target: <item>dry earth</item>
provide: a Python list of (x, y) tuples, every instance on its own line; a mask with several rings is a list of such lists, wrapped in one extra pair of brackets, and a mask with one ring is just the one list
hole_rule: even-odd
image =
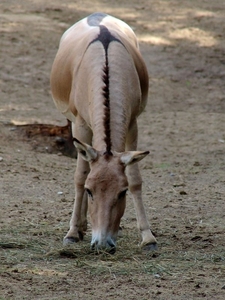
[[(0, 43), (0, 198), (0, 299), (180, 299), (225, 299), (225, 110), (225, 0), (196, 0), (86, 1), (1, 0), (0, 7), (1, 36)], [(27, 124), (43, 124), (63, 125), (67, 122), (56, 110), (51, 99), (49, 84), (49, 74), (61, 34), (73, 23), (94, 11), (103, 11), (122, 19), (132, 26), (140, 41), (140, 46), (150, 74), (150, 89), (148, 106), (139, 121), (140, 132), (139, 149), (149, 149), (152, 153), (141, 163), (144, 185), (143, 195), (150, 222), (159, 242), (159, 251), (153, 254), (142, 253), (138, 246), (140, 238), (136, 228), (135, 212), (130, 197), (127, 202), (127, 209), (123, 219), (124, 235), (118, 242), (118, 252), (113, 256), (104, 254), (95, 255), (89, 251), (90, 229), (84, 241), (71, 249), (63, 249), (61, 242), (67, 230), (73, 202), (73, 176), (76, 160), (53, 151), (47, 138), (38, 136), (28, 138), (16, 125)]]

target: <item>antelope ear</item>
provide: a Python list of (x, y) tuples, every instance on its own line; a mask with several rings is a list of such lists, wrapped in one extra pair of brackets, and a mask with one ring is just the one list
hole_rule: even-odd
[(93, 161), (97, 158), (98, 154), (96, 150), (87, 144), (81, 142), (75, 138), (73, 138), (73, 142), (79, 153), (83, 159), (89, 162)]
[(125, 152), (121, 155), (120, 159), (122, 163), (126, 166), (137, 162), (141, 160), (147, 155), (151, 152), (147, 151), (128, 151), (130, 152)]

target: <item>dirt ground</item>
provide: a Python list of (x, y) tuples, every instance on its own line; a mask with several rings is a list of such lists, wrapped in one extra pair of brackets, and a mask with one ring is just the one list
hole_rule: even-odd
[[(0, 299), (186, 299), (225, 299), (225, 76), (225, 0), (194, 0), (88, 1), (56, 0), (52, 1), (34, 0), (1, 0), (0, 9), (0, 184)], [(62, 239), (67, 231), (74, 197), (73, 177), (76, 160), (53, 150), (49, 138), (37, 136), (27, 137), (18, 125), (27, 124), (39, 124), (66, 125), (66, 120), (57, 111), (52, 102), (49, 85), (49, 74), (61, 35), (72, 24), (94, 11), (103, 11), (122, 19), (133, 28), (139, 39), (141, 49), (149, 71), (150, 79), (149, 101), (146, 109), (139, 121), (139, 150), (151, 150), (150, 155), (140, 164), (143, 177), (143, 196), (150, 223), (159, 243), (159, 250), (155, 253), (143, 253), (139, 248), (140, 237), (136, 227), (135, 213), (131, 199), (128, 197), (126, 212), (122, 221), (124, 229), (123, 237), (118, 240), (118, 249), (115, 255), (100, 254), (96, 255), (90, 252), (90, 227), (84, 242), (69, 249), (62, 248)]]

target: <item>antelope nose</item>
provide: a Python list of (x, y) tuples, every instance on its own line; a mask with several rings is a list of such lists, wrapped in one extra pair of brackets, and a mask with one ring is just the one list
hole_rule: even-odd
[(108, 245), (107, 249), (110, 249), (107, 251), (111, 254), (114, 254), (116, 251), (116, 246), (113, 240), (111, 239), (109, 240), (107, 240), (107, 247)]
[(91, 248), (93, 251), (97, 251), (98, 252), (102, 250), (103, 250), (111, 254), (114, 254), (116, 251), (116, 246), (114, 241), (110, 238), (108, 238), (105, 243), (101, 243), (97, 240), (95, 240), (95, 241), (91, 243)]

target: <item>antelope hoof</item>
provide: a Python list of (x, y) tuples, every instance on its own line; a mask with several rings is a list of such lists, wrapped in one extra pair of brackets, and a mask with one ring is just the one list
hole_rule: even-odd
[(153, 243), (149, 243), (142, 246), (142, 250), (147, 251), (157, 251), (158, 249), (157, 243), (155, 242)]
[(77, 237), (65, 237), (63, 240), (63, 245), (65, 246), (73, 244), (79, 242), (79, 238)]

